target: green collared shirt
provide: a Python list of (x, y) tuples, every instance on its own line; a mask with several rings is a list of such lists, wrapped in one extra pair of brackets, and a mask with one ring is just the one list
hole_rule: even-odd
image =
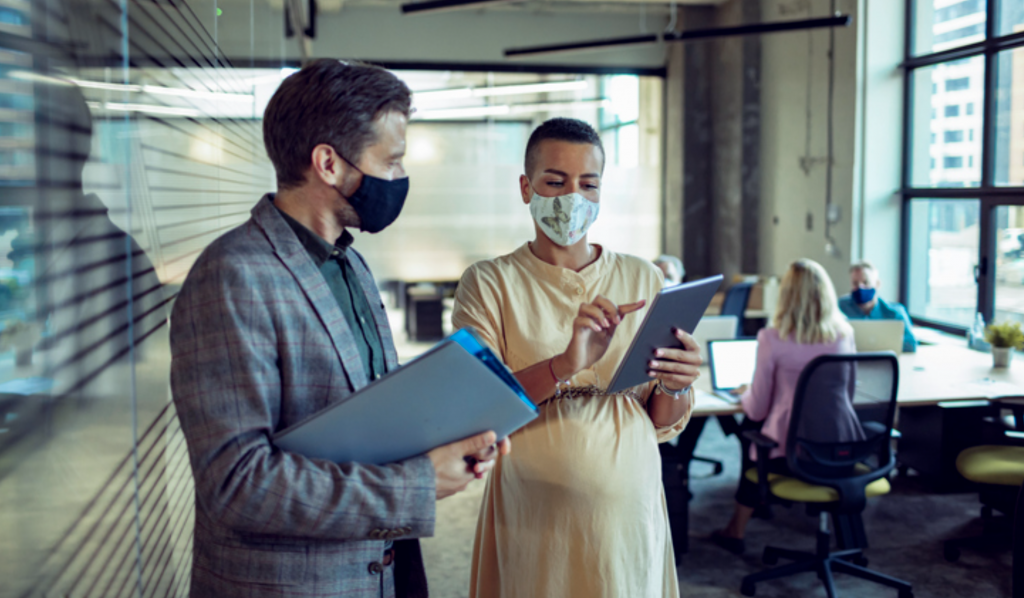
[(286, 213), (278, 209), (323, 275), (355, 338), (357, 349), (370, 381), (377, 379), (386, 373), (383, 347), (367, 297), (349, 260), (347, 250), (355, 239), (346, 229), (333, 246)]

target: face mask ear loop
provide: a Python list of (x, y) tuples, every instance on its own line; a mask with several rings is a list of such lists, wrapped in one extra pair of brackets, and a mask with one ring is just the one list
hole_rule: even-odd
[[(331, 146), (340, 159), (342, 160), (358, 172), (363, 177), (367, 176), (361, 169), (348, 159), (340, 152), (335, 147)], [(345, 196), (344, 194), (338, 186), (334, 186), (334, 189), (338, 192), (341, 197), (349, 202), (352, 196)], [(357, 189), (358, 192), (358, 186)]]

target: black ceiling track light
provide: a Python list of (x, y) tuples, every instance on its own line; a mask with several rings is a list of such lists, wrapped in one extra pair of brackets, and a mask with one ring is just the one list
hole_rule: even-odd
[(449, 10), (463, 9), (483, 5), (492, 5), (511, 2), (520, 2), (523, 0), (427, 0), (429, 1), (408, 3), (401, 5), (401, 10), (403, 14), (413, 14), (429, 12), (439, 12)]
[(772, 33), (830, 27), (839, 27), (848, 26), (852, 19), (850, 15), (837, 15), (832, 17), (726, 27), (656, 33), (635, 36), (550, 45), (506, 49), (503, 54), (507, 58), (514, 58), (538, 55), (600, 49), (612, 47), (655, 43), (659, 41), (670, 42), (678, 42), (723, 37)]

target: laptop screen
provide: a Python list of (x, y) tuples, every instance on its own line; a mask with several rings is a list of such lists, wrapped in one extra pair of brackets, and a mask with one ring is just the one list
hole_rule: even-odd
[(718, 390), (730, 390), (752, 382), (756, 363), (757, 339), (738, 339), (736, 340), (721, 340), (709, 342), (709, 364), (711, 371), (713, 389)]

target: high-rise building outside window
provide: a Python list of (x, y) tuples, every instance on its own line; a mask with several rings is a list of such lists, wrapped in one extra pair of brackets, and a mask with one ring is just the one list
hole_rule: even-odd
[[(969, 325), (978, 311), (988, 320), (1024, 320), (1024, 38), (1024, 0), (909, 0), (909, 36), (905, 75), (908, 104), (903, 196), (907, 206), (903, 232), (908, 253), (903, 256), (902, 297), (913, 317), (927, 324), (956, 329)], [(960, 49), (950, 60), (948, 52)]]

